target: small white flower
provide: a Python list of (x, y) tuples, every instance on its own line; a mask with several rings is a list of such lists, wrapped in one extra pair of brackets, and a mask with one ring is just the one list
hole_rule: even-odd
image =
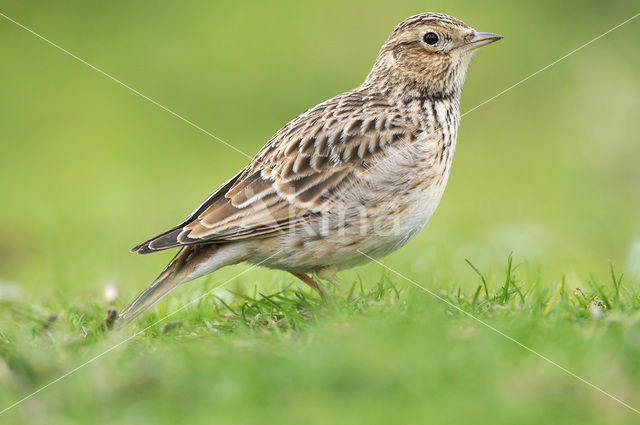
[(117, 299), (118, 295), (118, 290), (117, 286), (113, 283), (111, 282), (106, 285), (104, 289), (104, 300), (108, 303), (112, 303)]
[(601, 300), (597, 297), (594, 297), (592, 301), (589, 306), (589, 311), (593, 318), (597, 319), (603, 316), (604, 314), (604, 309), (605, 307)]

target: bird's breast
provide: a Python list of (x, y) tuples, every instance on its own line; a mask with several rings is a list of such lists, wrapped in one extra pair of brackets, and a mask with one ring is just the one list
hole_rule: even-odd
[(457, 130), (459, 119), (458, 102), (446, 101), (421, 101), (419, 107), (409, 111), (411, 121), (418, 122), (420, 136), (412, 143), (397, 147), (389, 152), (378, 167), (379, 175), (374, 177), (374, 187), (387, 187), (389, 195), (379, 207), (386, 211), (388, 234), (380, 240), (395, 248), (401, 246), (423, 228), (435, 211), (443, 195), (448, 179), (456, 144)]

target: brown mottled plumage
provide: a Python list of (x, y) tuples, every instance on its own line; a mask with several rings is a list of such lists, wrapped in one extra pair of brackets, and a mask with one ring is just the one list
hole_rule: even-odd
[(459, 100), (466, 72), (474, 49), (501, 38), (494, 34), (476, 32), (461, 21), (443, 14), (425, 13), (408, 18), (395, 28), (383, 46), (371, 72), (361, 86), (317, 105), (288, 123), (272, 137), (247, 167), (218, 189), (180, 225), (135, 247), (133, 251), (143, 254), (178, 247), (183, 247), (165, 270), (120, 316), (126, 319), (134, 318), (179, 284), (211, 272), (226, 265), (246, 261), (292, 272), (312, 287), (319, 288), (305, 273), (313, 272), (330, 279), (340, 270), (368, 260), (362, 253), (378, 258), (402, 246), (426, 224), (440, 200), (449, 174), (459, 121)]

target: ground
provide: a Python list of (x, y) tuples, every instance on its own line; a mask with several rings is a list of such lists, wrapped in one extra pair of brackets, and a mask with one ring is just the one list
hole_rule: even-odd
[(132, 325), (112, 330), (104, 320), (108, 309), (123, 302), (68, 301), (61, 297), (45, 306), (6, 301), (2, 305), (0, 351), (0, 402), (5, 407), (65, 374), (72, 373), (4, 413), (3, 423), (174, 423), (181, 420), (190, 423), (370, 423), (413, 422), (419, 417), (434, 423), (564, 423), (597, 424), (637, 423), (637, 414), (619, 402), (639, 406), (640, 304), (637, 287), (630, 287), (613, 268), (597, 277), (588, 277), (578, 289), (570, 290), (562, 279), (550, 285), (509, 261), (502, 276), (485, 276), (479, 271), (475, 290), (466, 292), (448, 282), (431, 282), (424, 287), (435, 296), (392, 273), (382, 273), (377, 282), (354, 282), (345, 288), (331, 288), (331, 294), (324, 298), (283, 275), (279, 276), (283, 288), (266, 293), (256, 285), (250, 293), (215, 288), (214, 278), (200, 285), (200, 289), (167, 299)]

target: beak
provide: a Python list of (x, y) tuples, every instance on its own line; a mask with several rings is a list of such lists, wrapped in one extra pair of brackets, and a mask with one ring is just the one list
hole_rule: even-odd
[(486, 32), (474, 32), (473, 36), (469, 42), (467, 42), (467, 46), (470, 50), (478, 48), (499, 40), (503, 38), (503, 36), (497, 34)]

